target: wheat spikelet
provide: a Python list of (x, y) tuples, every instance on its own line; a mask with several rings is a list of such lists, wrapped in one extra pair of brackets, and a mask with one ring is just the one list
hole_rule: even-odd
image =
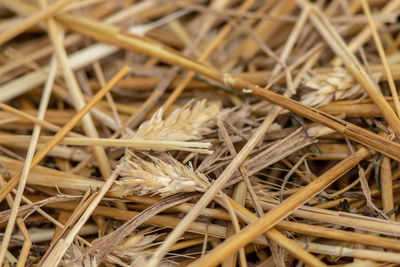
[[(363, 92), (364, 92), (360, 85), (355, 83), (357, 82), (354, 79), (347, 70), (340, 67), (335, 67), (331, 73), (322, 74), (318, 74), (314, 76), (309, 78), (303, 83), (307, 88), (313, 91), (306, 93), (301, 96), (301, 102), (308, 105), (313, 106), (320, 106), (325, 105), (333, 101), (347, 99), (353, 99), (362, 96)], [(378, 78), (380, 74), (373, 74), (374, 79)]]
[(209, 187), (209, 180), (204, 174), (194, 171), (191, 165), (186, 166), (168, 155), (166, 161), (160, 159), (150, 155), (146, 156), (152, 161), (147, 161), (132, 153), (132, 160), (124, 160), (120, 163), (118, 172), (121, 177), (120, 180), (116, 181), (117, 185), (121, 186), (121, 191), (126, 195), (132, 194), (141, 195), (159, 195), (162, 197), (173, 195), (177, 193), (187, 192), (204, 191)]
[[(203, 174), (194, 171), (191, 166), (185, 166), (170, 156), (167, 156), (167, 162), (150, 155), (146, 156), (151, 160), (150, 162), (142, 159), (133, 153), (131, 149), (126, 151), (132, 155), (132, 160), (123, 160), (117, 169), (121, 177), (116, 183), (121, 187), (117, 189), (122, 191), (125, 195), (130, 194), (145, 195), (149, 194), (158, 195), (164, 197), (182, 192), (204, 191), (208, 186), (208, 178)], [(132, 139), (139, 140), (177, 140), (182, 141), (203, 139), (203, 136), (212, 132), (212, 127), (216, 125), (217, 119), (225, 115), (230, 111), (224, 110), (222, 112), (217, 104), (207, 104), (205, 99), (196, 103), (190, 102), (182, 108), (174, 110), (164, 121), (162, 118), (163, 114), (163, 110), (159, 109), (150, 120), (143, 122)]]
[(206, 134), (212, 132), (211, 127), (216, 124), (216, 120), (219, 116), (223, 116), (226, 112), (221, 110), (217, 104), (207, 104), (205, 99), (194, 103), (190, 102), (182, 108), (174, 110), (164, 121), (162, 118), (163, 114), (163, 110), (162, 108), (157, 111), (150, 120), (143, 122), (136, 132), (134, 139), (161, 140), (177, 140), (181, 141), (194, 140), (199, 140)]
[[(138, 234), (134, 232), (133, 233), (113, 248), (111, 253), (120, 257), (126, 259), (126, 261), (131, 262), (131, 266), (139, 266), (145, 263), (146, 257), (151, 256), (151, 252), (145, 250), (150, 246), (152, 246), (157, 238), (161, 236), (160, 234), (150, 234), (148, 235)], [(163, 264), (163, 266), (170, 266), (167, 264)]]
[(97, 265), (93, 257), (84, 253), (84, 249), (80, 245), (72, 244), (71, 245), (65, 254), (60, 263), (60, 267), (93, 267), (97, 266)]

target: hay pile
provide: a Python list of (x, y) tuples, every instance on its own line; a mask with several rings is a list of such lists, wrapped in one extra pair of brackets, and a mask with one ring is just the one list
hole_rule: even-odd
[(400, 146), (400, 103), (396, 83), (400, 78), (400, 30), (398, 20), (400, 1), (371, 0), (297, 1), (242, 1), (222, 0), (204, 1), (116, 0), (41, 0), (37, 1), (3, 0), (0, 4), (0, 227), (0, 266), (217, 266), (398, 266), (400, 262), (400, 230), (398, 205)]

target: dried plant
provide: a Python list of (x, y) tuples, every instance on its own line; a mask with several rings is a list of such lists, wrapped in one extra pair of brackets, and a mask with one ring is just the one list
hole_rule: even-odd
[(120, 255), (126, 257), (135, 258), (141, 253), (147, 249), (148, 247), (152, 245), (155, 240), (159, 237), (160, 237), (160, 234), (152, 234), (146, 235), (133, 233), (132, 235), (127, 237), (125, 241), (121, 244), (120, 244), (113, 248), (112, 253), (116, 255)]
[(74, 244), (71, 244), (71, 245), (67, 251), (64, 255), (63, 259), (61, 261), (60, 266), (67, 267), (67, 266), (76, 267), (93, 267), (97, 266), (97, 265), (93, 257), (90, 256), (83, 253), (84, 251), (82, 246)]
[[(159, 195), (163, 197), (171, 196), (180, 193), (187, 192), (206, 191), (210, 184), (209, 179), (203, 174), (193, 170), (192, 165), (186, 166), (169, 155), (165, 155), (162, 159), (147, 154), (148, 161), (134, 154), (131, 150), (126, 150), (130, 157), (123, 159), (116, 170), (121, 178), (115, 182), (119, 187), (115, 188), (114, 190), (122, 191), (122, 195)], [(150, 120), (143, 123), (139, 128), (133, 139), (140, 140), (152, 139), (155, 140), (180, 140), (180, 141), (201, 139), (206, 134), (212, 132), (211, 127), (216, 125), (217, 120), (230, 111), (225, 111), (221, 112), (219, 106), (215, 104), (207, 105), (205, 100), (194, 103), (190, 102), (181, 109), (178, 109), (173, 112), (164, 120), (162, 119), (163, 113), (162, 109), (156, 112)], [(128, 254), (120, 252), (119, 255), (124, 254), (134, 258), (138, 253)], [(105, 246), (110, 247), (111, 240), (106, 239)], [(120, 250), (124, 250), (120, 247), (115, 249)], [(100, 257), (98, 252), (96, 257)]]
[(221, 111), (219, 106), (216, 104), (207, 104), (206, 99), (195, 103), (190, 102), (182, 108), (175, 110), (163, 120), (163, 109), (161, 108), (156, 112), (150, 120), (143, 122), (136, 132), (134, 139), (161, 140), (177, 140), (181, 141), (194, 140), (200, 140), (203, 136), (212, 132), (211, 127), (217, 124), (216, 123), (217, 118), (227, 113), (226, 111)]
[[(325, 105), (335, 100), (352, 99), (362, 96), (364, 92), (360, 85), (358, 84), (347, 70), (340, 67), (334, 67), (333, 72), (327, 73), (314, 75), (313, 77), (307, 77), (303, 85), (312, 90), (312, 91), (306, 93), (301, 96), (301, 102), (308, 105), (313, 106), (320, 106)], [(380, 75), (375, 73), (373, 78), (376, 78)]]
[[(5, 47), (0, 66), (0, 221), (4, 226), (0, 238), (0, 266), (151, 266), (218, 266), (306, 265), (310, 266), (382, 264), (400, 266), (400, 234), (397, 209), (400, 174), (395, 161), (400, 161), (400, 145), (394, 139), (400, 137), (400, 102), (396, 86), (400, 82), (399, 45), (397, 22), (400, 1), (359, 1), (343, 5), (341, 1), (260, 1), (248, 0), (232, 5), (231, 1), (182, 1), (160, 5), (155, 1), (85, 1), (64, 0), (43, 1), (2, 0), (1, 10), (0, 41)], [(250, 244), (262, 248), (261, 257), (254, 257), (246, 247)], [(287, 112), (292, 112), (308, 119), (298, 125)], [(46, 31), (31, 26), (46, 24)], [(128, 68), (125, 63), (133, 67), (128, 76)], [(75, 196), (59, 195), (61, 191)], [(333, 131), (336, 135), (322, 138)], [(54, 214), (60, 214), (58, 222)]]
[[(154, 246), (155, 239), (161, 235), (145, 235), (147, 236), (133, 234), (133, 239), (138, 239), (139, 236), (140, 241), (136, 244), (125, 245), (127, 244), (131, 238), (128, 237), (124, 243), (113, 248), (112, 253), (113, 255), (117, 256), (122, 259), (126, 262), (129, 262), (131, 267), (138, 266), (145, 266), (147, 258), (152, 255), (152, 251), (147, 251), (148, 248)], [(167, 267), (171, 266), (175, 266), (178, 264), (170, 260), (166, 260), (161, 262), (159, 266)]]
[(147, 161), (132, 153), (133, 156), (131, 160), (125, 160), (120, 163), (119, 168), (119, 175), (122, 177), (116, 183), (121, 186), (121, 190), (125, 195), (134, 194), (142, 196), (143, 195), (159, 195), (164, 197), (183, 192), (193, 192), (197, 191), (204, 192), (209, 186), (209, 179), (203, 174), (193, 170), (192, 165), (186, 166), (168, 155), (166, 161), (160, 159), (150, 155), (146, 156), (152, 161)]
[[(137, 267), (146, 266), (147, 262), (145, 257), (141, 255), (140, 255), (129, 265), (132, 267)], [(164, 260), (160, 262), (158, 266), (161, 267), (171, 267), (176, 266), (179, 264), (170, 260)]]

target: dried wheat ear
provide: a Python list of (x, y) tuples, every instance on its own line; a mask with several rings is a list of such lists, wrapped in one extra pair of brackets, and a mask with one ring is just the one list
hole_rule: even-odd
[[(147, 161), (134, 154), (132, 150), (126, 151), (133, 156), (131, 160), (124, 160), (119, 164), (118, 173), (121, 177), (119, 181), (116, 181), (124, 195), (134, 194), (139, 195), (159, 195), (164, 197), (183, 192), (205, 191), (208, 187), (209, 183), (209, 179), (203, 174), (193, 170), (192, 166), (185, 166), (168, 154), (165, 161), (150, 155), (146, 154), (150, 161)], [(163, 120), (163, 108), (158, 110), (151, 119), (141, 124), (136, 133), (133, 139), (174, 140), (184, 141), (191, 140), (201, 140), (203, 136), (212, 132), (217, 120), (222, 118), (230, 112), (229, 110), (221, 110), (218, 104), (207, 104), (206, 100), (196, 102), (192, 101), (183, 107), (174, 111)]]
[[(301, 97), (301, 102), (307, 105), (319, 107), (336, 100), (353, 99), (363, 96), (364, 92), (362, 88), (354, 79), (346, 69), (339, 67), (335, 67), (331, 73), (317, 74), (310, 77), (306, 77), (303, 83), (304, 86), (311, 91), (304, 93)], [(380, 73), (373, 73), (372, 76), (374, 80), (378, 80), (381, 75)]]
[(132, 159), (122, 161), (119, 166), (119, 175), (121, 176), (120, 180), (116, 181), (116, 184), (120, 186), (124, 195), (128, 195), (133, 194), (141, 196), (146, 195), (158, 195), (164, 197), (184, 192), (193, 192), (197, 191), (204, 192), (208, 187), (210, 183), (208, 178), (203, 174), (194, 170), (191, 165), (186, 166), (173, 158), (172, 156), (168, 155), (165, 161), (150, 155), (146, 155), (151, 161), (147, 161), (132, 153)]
[(208, 104), (206, 100), (200, 101), (191, 101), (182, 108), (176, 109), (163, 120), (163, 109), (161, 108), (153, 115), (151, 119), (142, 123), (133, 137), (133, 139), (160, 140), (174, 140), (179, 141), (198, 140), (202, 139), (203, 136), (212, 132), (212, 127), (216, 125), (217, 119), (227, 115), (229, 110), (220, 109), (219, 105), (215, 104)]

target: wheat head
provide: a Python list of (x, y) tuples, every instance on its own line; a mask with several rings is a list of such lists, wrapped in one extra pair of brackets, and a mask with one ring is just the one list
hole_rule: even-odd
[(163, 120), (163, 108), (160, 109), (153, 115), (151, 119), (142, 123), (138, 129), (135, 136), (132, 138), (136, 139), (159, 140), (177, 140), (181, 141), (198, 140), (208, 133), (212, 132), (211, 127), (213, 127), (216, 123), (217, 118), (226, 112), (221, 112), (219, 106), (216, 104), (207, 104), (205, 99), (194, 103), (191, 101), (182, 108), (175, 110)]
[(115, 188), (122, 191), (124, 195), (128, 195), (133, 194), (142, 196), (143, 195), (158, 195), (164, 197), (184, 192), (194, 192), (198, 191), (203, 192), (207, 189), (210, 183), (208, 178), (203, 174), (193, 170), (191, 165), (187, 166), (174, 159), (172, 156), (168, 155), (166, 161), (160, 159), (150, 155), (147, 155), (150, 161), (145, 160), (132, 153), (132, 160), (123, 160), (120, 164), (118, 170), (121, 179), (115, 182), (122, 188)]
[[(323, 74), (317, 74), (312, 77), (308, 77), (303, 83), (307, 88), (313, 91), (306, 93), (301, 96), (301, 102), (308, 105), (317, 107), (328, 104), (332, 101), (348, 99), (353, 99), (361, 96), (364, 92), (360, 85), (356, 83), (356, 82), (349, 72), (345, 69), (340, 67), (335, 67), (332, 72)], [(380, 74), (373, 74), (373, 78), (376, 79), (378, 78)]]

